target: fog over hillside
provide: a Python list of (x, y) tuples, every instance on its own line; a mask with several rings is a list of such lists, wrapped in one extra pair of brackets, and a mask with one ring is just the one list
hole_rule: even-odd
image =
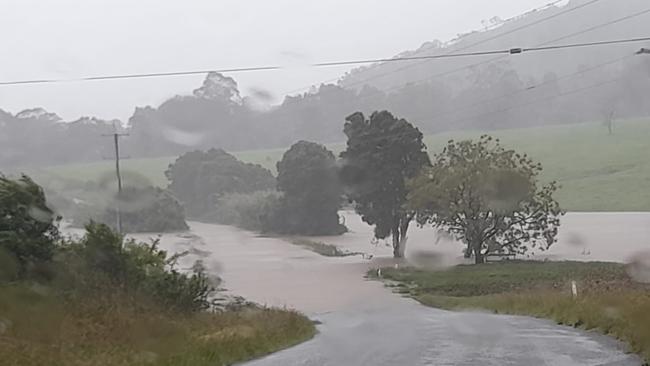
[[(340, 81), (312, 87), (308, 92), (286, 96), (281, 104), (269, 107), (273, 97), (265, 90), (258, 90), (245, 97), (237, 84), (237, 75), (229, 76), (213, 72), (206, 76), (203, 83), (181, 95), (173, 96), (159, 105), (137, 106), (128, 121), (106, 121), (87, 116), (74, 121), (64, 121), (53, 111), (33, 108), (13, 114), (0, 110), (0, 163), (6, 166), (22, 166), (99, 160), (111, 154), (110, 141), (100, 136), (118, 129), (131, 135), (124, 139), (124, 150), (132, 157), (171, 156), (191, 150), (216, 147), (233, 150), (285, 147), (300, 139), (326, 143), (343, 141), (343, 119), (357, 111), (390, 110), (396, 115), (407, 119), (426, 133), (472, 129), (485, 130), (589, 122), (608, 123), (614, 120), (646, 118), (650, 112), (646, 97), (650, 91), (650, 54), (641, 51), (644, 47), (650, 50), (650, 42), (633, 42), (599, 47), (576, 47), (511, 55), (459, 57), (443, 59), (380, 63), (354, 69), (341, 77)], [(418, 50), (402, 52), (398, 57), (408, 57), (494, 50), (547, 45), (561, 45), (642, 37), (650, 33), (650, 11), (645, 0), (607, 1), (573, 0), (562, 6), (555, 5), (505, 21), (495, 18), (486, 24), (486, 30), (471, 32), (446, 43), (436, 40), (427, 41)]]

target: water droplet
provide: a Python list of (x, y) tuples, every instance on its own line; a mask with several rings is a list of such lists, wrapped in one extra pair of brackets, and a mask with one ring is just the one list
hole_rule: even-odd
[(633, 260), (627, 265), (627, 272), (635, 281), (643, 283), (650, 283), (650, 251), (645, 251), (635, 255)]
[(204, 139), (204, 134), (197, 132), (189, 132), (180, 130), (172, 127), (166, 126), (161, 131), (164, 137), (168, 140), (177, 144), (187, 146), (195, 146), (201, 143)]

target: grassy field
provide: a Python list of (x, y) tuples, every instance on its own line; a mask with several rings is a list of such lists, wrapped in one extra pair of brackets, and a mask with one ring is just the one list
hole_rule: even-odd
[(172, 314), (157, 308), (156, 304), (143, 304), (133, 305), (132, 301), (122, 298), (113, 291), (107, 291), (103, 298), (95, 297), (64, 301), (48, 292), (47, 288), (40, 286), (0, 285), (0, 365), (38, 366), (42, 365), (63, 366), (91, 365), (96, 366), (184, 365), (201, 366), (229, 365), (261, 356), (296, 344), (312, 337), (315, 333), (314, 323), (298, 313), (284, 310), (256, 309), (216, 313)]
[[(612, 263), (554, 262), (505, 262), (491, 264), (460, 266), (444, 271), (425, 271), (409, 268), (382, 268), (382, 279), (390, 281), (388, 286), (394, 286), (396, 291), (413, 297), (425, 305), (452, 310), (486, 309), (498, 313), (525, 315), (552, 319), (561, 324), (593, 330), (610, 335), (627, 343), (632, 351), (650, 361), (650, 301), (650, 286), (633, 282), (626, 272), (624, 265)], [(572, 294), (571, 281), (577, 281), (578, 296), (574, 298)], [(376, 271), (369, 271), (369, 276), (376, 278)]]
[[(489, 134), (500, 138), (506, 146), (528, 154), (544, 165), (543, 180), (557, 180), (563, 185), (557, 196), (564, 208), (573, 211), (650, 211), (650, 141), (650, 121), (628, 121), (616, 123), (614, 135), (608, 135), (606, 128), (599, 124), (586, 124), (494, 131)], [(72, 178), (82, 180), (112, 179), (114, 168), (110, 161), (94, 163), (51, 167), (37, 171), (29, 171), (42, 181), (57, 177)], [(127, 182), (131, 179), (145, 179), (155, 185), (166, 186), (164, 171), (175, 158), (135, 159), (122, 161)], [(244, 161), (260, 164), (274, 171), (276, 162), (280, 159), (285, 149), (275, 149), (240, 152), (233, 153)], [(481, 136), (483, 132), (471, 131), (426, 136), (426, 143), (431, 154), (439, 151), (449, 139), (461, 139)], [(343, 143), (328, 146), (337, 153), (343, 148)]]

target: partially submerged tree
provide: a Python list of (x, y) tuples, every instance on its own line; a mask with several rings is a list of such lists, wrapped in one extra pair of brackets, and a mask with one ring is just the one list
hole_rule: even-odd
[(417, 211), (419, 224), (430, 224), (449, 233), (466, 244), (466, 256), (474, 256), (476, 264), (483, 263), (489, 253), (512, 253), (523, 254), (532, 249), (547, 250), (556, 240), (560, 219), (563, 213), (553, 196), (558, 185), (554, 182), (539, 187), (538, 176), (542, 169), (541, 164), (536, 163), (527, 156), (503, 148), (498, 141), (483, 135), (478, 141), (449, 142), (442, 152), (434, 157), (432, 167), (426, 169), (408, 185), (411, 189), (408, 207)]
[(344, 129), (348, 138), (347, 149), (340, 154), (343, 160), (342, 177), (348, 198), (355, 203), (355, 208), (365, 222), (375, 226), (375, 238), (383, 239), (392, 236), (394, 257), (404, 257), (406, 234), (410, 223), (415, 216), (415, 211), (404, 206), (407, 196), (406, 180), (415, 177), (422, 168), (430, 164), (421, 132), (404, 119), (396, 119), (389, 111), (374, 112), (367, 121), (361, 112), (348, 116)]
[(314, 235), (322, 235), (341, 234), (347, 229), (339, 223), (338, 211), (342, 202), (342, 191), (334, 154), (322, 145), (313, 142), (299, 141), (293, 145), (285, 152), (281, 161), (277, 163), (278, 177), (277, 188), (283, 195), (280, 201), (280, 210), (275, 221), (277, 231), (291, 234)]
[(165, 173), (170, 182), (169, 189), (184, 205), (188, 217), (201, 218), (215, 209), (215, 204), (223, 195), (231, 193), (247, 193), (275, 188), (275, 179), (270, 171), (259, 165), (242, 162), (230, 154), (221, 149), (211, 149), (207, 151), (195, 151), (186, 153), (179, 157), (168, 169)]

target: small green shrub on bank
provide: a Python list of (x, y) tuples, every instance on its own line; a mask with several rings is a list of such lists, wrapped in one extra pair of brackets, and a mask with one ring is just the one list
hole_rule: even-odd
[(92, 222), (86, 225), (86, 234), (78, 241), (68, 241), (62, 245), (56, 262), (59, 282), (67, 292), (85, 291), (91, 293), (101, 291), (107, 286), (119, 288), (127, 294), (132, 294), (134, 298), (139, 297), (150, 298), (167, 309), (184, 312), (190, 312), (208, 309), (210, 305), (210, 298), (214, 293), (216, 284), (205, 274), (200, 266), (195, 266), (193, 272), (188, 274), (179, 272), (175, 266), (176, 256), (168, 256), (166, 252), (159, 249), (156, 241), (149, 244), (125, 239), (105, 225)]

